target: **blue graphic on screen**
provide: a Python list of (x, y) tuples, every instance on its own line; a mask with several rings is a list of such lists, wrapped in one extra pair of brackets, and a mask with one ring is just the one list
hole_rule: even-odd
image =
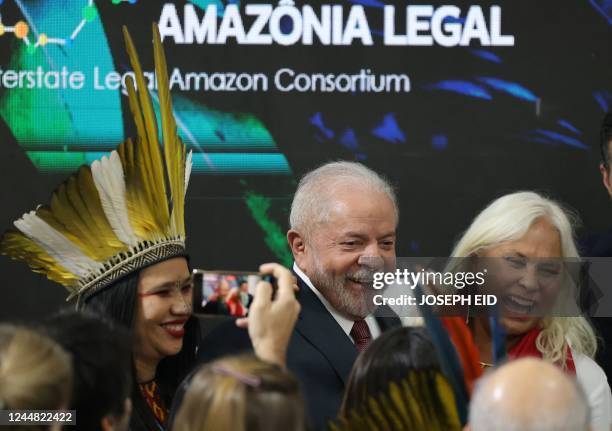
[(356, 150), (359, 146), (355, 132), (353, 129), (348, 129), (341, 135), (340, 139), (340, 143), (347, 148), (351, 150)]
[(470, 52), (474, 55), (485, 60), (495, 63), (500, 64), (502, 63), (502, 60), (500, 56), (490, 51), (482, 49), (471, 49)]
[(492, 100), (493, 98), (489, 92), (483, 87), (469, 81), (459, 80), (443, 80), (436, 83), (425, 86), (425, 90), (439, 90), (452, 92), (465, 95), (471, 97), (488, 100)]
[(432, 135), (431, 143), (432, 147), (437, 150), (445, 150), (448, 146), (448, 138), (446, 135), (442, 134), (437, 134), (433, 136)]
[(534, 102), (538, 99), (532, 92), (520, 84), (497, 78), (489, 77), (479, 77), (478, 80), (496, 90), (507, 93), (515, 97)]
[(593, 96), (595, 100), (603, 112), (605, 113), (609, 112), (612, 105), (612, 91), (600, 90), (602, 91), (597, 91), (593, 92)]
[(526, 141), (531, 142), (555, 145), (563, 145), (583, 150), (588, 150), (590, 147), (578, 139), (554, 131), (542, 129), (536, 129), (520, 137)]
[(590, 0), (591, 5), (607, 20), (608, 24), (612, 25), (612, 0)]
[(382, 123), (371, 131), (373, 135), (391, 143), (406, 143), (406, 137), (405, 133), (401, 130), (393, 113), (388, 113), (384, 118)]
[(310, 122), (321, 134), (325, 139), (333, 139), (335, 134), (333, 130), (325, 126), (321, 112), (317, 112), (310, 118)]
[(558, 124), (562, 127), (578, 135), (582, 135), (582, 132), (579, 130), (567, 120), (560, 119), (559, 121), (558, 119)]

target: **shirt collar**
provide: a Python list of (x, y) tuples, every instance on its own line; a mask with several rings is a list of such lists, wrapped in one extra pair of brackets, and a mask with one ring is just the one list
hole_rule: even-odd
[[(293, 270), (297, 276), (301, 278), (304, 282), (318, 298), (327, 310), (332, 316), (352, 342), (355, 342), (350, 335), (354, 322), (353, 320), (346, 317), (337, 311), (314, 285), (309, 278), (298, 266), (295, 261), (293, 265)], [(371, 332), (372, 338), (376, 338), (380, 334), (380, 330), (374, 316), (370, 315), (365, 318), (365, 320)]]

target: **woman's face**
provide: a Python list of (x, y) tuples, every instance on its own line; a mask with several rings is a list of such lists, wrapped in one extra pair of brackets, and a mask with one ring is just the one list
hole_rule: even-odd
[(187, 320), (191, 316), (192, 304), (192, 283), (186, 259), (181, 257), (177, 257), (156, 264), (142, 270), (139, 275), (137, 305), (135, 327), (135, 355), (150, 359), (160, 360), (165, 357), (178, 354), (182, 347), (185, 330), (184, 326)]
[(554, 303), (562, 284), (563, 276), (562, 248), (559, 232), (551, 223), (544, 219), (538, 219), (531, 226), (524, 236), (517, 240), (501, 244), (488, 249), (479, 256), (492, 259), (484, 259), (487, 270), (485, 293), (496, 295), (500, 309), (500, 323), (509, 335), (521, 335), (534, 328)]

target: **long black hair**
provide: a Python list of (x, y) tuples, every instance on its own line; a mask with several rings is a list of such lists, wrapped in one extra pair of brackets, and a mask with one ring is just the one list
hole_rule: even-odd
[[(128, 275), (89, 298), (85, 299), (84, 308), (91, 309), (104, 314), (113, 320), (121, 324), (132, 333), (134, 324), (138, 294), (139, 271)], [(199, 324), (196, 318), (191, 316), (185, 324), (185, 334), (181, 351), (176, 355), (164, 358), (159, 362), (156, 372), (156, 380), (167, 408), (171, 406), (173, 396), (184, 377), (190, 372), (195, 365), (196, 351), (200, 337)], [(136, 378), (136, 374), (133, 361), (132, 362), (132, 401), (134, 409), (130, 423), (130, 430), (137, 431), (151, 429), (159, 429), (154, 416), (141, 393)]]

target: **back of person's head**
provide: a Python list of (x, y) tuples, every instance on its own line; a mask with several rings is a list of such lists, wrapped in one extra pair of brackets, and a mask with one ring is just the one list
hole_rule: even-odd
[(584, 393), (575, 380), (563, 372), (557, 367), (542, 360), (531, 358), (526, 358), (511, 362), (488, 374), (478, 382), (470, 405), (469, 424), (471, 431), (585, 431), (589, 429), (590, 414), (588, 402)]
[(390, 382), (398, 382), (405, 378), (411, 369), (434, 370), (439, 370), (440, 366), (434, 347), (425, 329), (421, 328), (399, 327), (386, 332), (372, 342), (364, 352), (359, 355), (353, 366), (347, 385), (341, 411), (344, 414), (366, 402), (370, 396), (374, 396), (387, 390)]
[[(383, 415), (398, 415), (402, 408), (412, 412), (403, 424), (391, 429), (438, 430), (448, 430), (459, 429), (460, 425), (451, 388), (442, 373), (436, 351), (425, 328), (400, 327), (386, 332), (372, 342), (364, 352), (357, 358), (350, 375), (340, 413), (340, 417), (350, 420), (352, 416), (372, 416), (372, 407), (380, 408)], [(355, 421), (350, 427), (357, 426)]]
[[(0, 410), (58, 410), (66, 408), (70, 399), (72, 380), (72, 371), (70, 357), (59, 345), (50, 339), (32, 330), (15, 326), (1, 324), (0, 329)], [(47, 429), (42, 426), (19, 426), (15, 429), (26, 430)]]
[(129, 338), (126, 331), (95, 314), (88, 312), (64, 312), (55, 315), (46, 321), (46, 331), (72, 355), (74, 371), (73, 397), (70, 408), (77, 411), (78, 419), (74, 429), (91, 431), (102, 430), (127, 430), (131, 408), (129, 399), (131, 390), (131, 355)]
[(298, 382), (291, 374), (276, 365), (265, 362), (253, 356), (244, 355), (223, 358), (205, 366), (195, 374), (187, 390), (174, 423), (173, 431), (283, 431), (287, 430), (300, 431), (305, 429), (304, 404)]

